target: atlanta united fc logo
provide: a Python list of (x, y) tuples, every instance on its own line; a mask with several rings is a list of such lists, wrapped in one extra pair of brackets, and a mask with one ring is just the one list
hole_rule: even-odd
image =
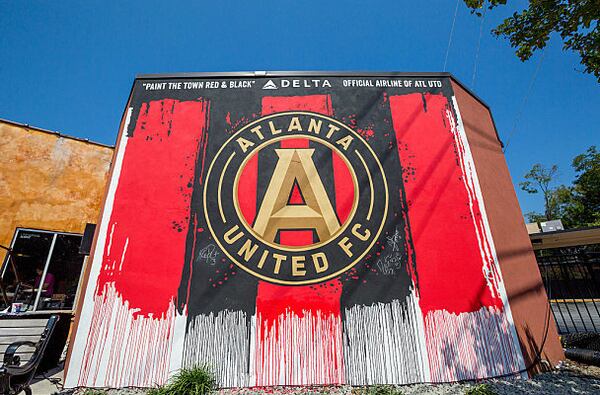
[(242, 269), (263, 280), (286, 285), (300, 285), (320, 282), (337, 276), (352, 267), (367, 254), (380, 235), (388, 210), (388, 194), (386, 178), (380, 161), (365, 140), (348, 126), (330, 117), (310, 112), (283, 112), (263, 117), (242, 127), (221, 147), (210, 166), (205, 180), (204, 193), (204, 210), (209, 230), (224, 254)]

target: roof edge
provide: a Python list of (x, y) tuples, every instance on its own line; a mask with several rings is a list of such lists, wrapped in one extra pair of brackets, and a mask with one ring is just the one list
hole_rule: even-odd
[(0, 122), (6, 123), (12, 125), (53, 135), (60, 137), (78, 141), (87, 143), (98, 146), (114, 149), (115, 147), (114, 145), (110, 145), (90, 140), (86, 138), (82, 138), (69, 135), (63, 133), (42, 128), (6, 119), (0, 118)]

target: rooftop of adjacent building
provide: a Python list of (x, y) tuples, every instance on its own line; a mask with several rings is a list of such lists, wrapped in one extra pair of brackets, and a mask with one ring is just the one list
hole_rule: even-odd
[(90, 139), (76, 137), (59, 132), (46, 129), (10, 120), (0, 118), (0, 124), (3, 123), (11, 125), (29, 130), (50, 134), (59, 137), (78, 141), (98, 146), (109, 148), (114, 148), (114, 146), (101, 143), (89, 140)]
[(538, 233), (530, 233), (530, 239), (533, 246), (534, 250), (567, 247), (587, 245), (596, 244), (600, 244), (600, 226), (593, 226), (584, 228), (561, 230)]

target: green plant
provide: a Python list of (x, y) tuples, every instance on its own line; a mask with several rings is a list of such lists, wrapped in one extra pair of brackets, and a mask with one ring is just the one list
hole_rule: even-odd
[(375, 385), (367, 387), (365, 394), (368, 395), (402, 395), (402, 391), (398, 388), (391, 385)]
[(491, 388), (488, 384), (481, 384), (471, 387), (465, 391), (465, 395), (496, 395), (496, 394)]
[(216, 388), (216, 380), (214, 375), (210, 369), (206, 366), (195, 366), (197, 367), (182, 369), (172, 377), (172, 379), (165, 386), (150, 389), (147, 394), (150, 395), (203, 395), (208, 394)]
[[(584, 67), (583, 72), (593, 74), (600, 81), (600, 23), (600, 8), (597, 1), (553, 0), (530, 0), (526, 2), (516, 2), (520, 5), (528, 3), (527, 8), (519, 12), (515, 12), (492, 31), (497, 36), (503, 36), (509, 39), (512, 47), (516, 48), (516, 55), (523, 61), (529, 59), (535, 51), (542, 49), (546, 46), (552, 34), (556, 33), (562, 41), (564, 50), (569, 50), (579, 53), (581, 63)], [(468, 7), (472, 9), (475, 14), (481, 16), (485, 7), (492, 9), (496, 7), (506, 6), (508, 0), (464, 0)]]
[(107, 393), (105, 390), (97, 389), (86, 389), (83, 393), (82, 395), (107, 395)]

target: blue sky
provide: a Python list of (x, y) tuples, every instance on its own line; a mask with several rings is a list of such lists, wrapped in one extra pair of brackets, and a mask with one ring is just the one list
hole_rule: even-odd
[[(0, 117), (110, 144), (114, 144), (121, 115), (135, 74), (198, 71), (311, 70), (442, 71), (455, 8), (455, 1), (253, 1), (84, 1), (0, 1)], [(570, 167), (571, 159), (593, 144), (600, 145), (600, 86), (592, 76), (582, 74), (577, 55), (561, 51), (561, 42), (555, 38), (545, 51), (538, 75), (526, 103), (522, 105), (540, 58), (539, 54), (525, 64), (518, 61), (506, 40), (492, 37), (490, 29), (527, 2), (511, 0), (510, 5), (488, 12), (483, 21), (483, 32), (478, 57), (477, 46), (480, 35), (481, 19), (471, 15), (461, 0), (446, 68), (491, 106), (501, 138), (506, 142), (514, 129), (507, 151), (507, 159), (514, 183), (518, 183), (533, 163), (559, 164), (561, 183), (569, 183), (574, 175)], [(542, 209), (542, 197), (517, 191), (523, 212)]]

